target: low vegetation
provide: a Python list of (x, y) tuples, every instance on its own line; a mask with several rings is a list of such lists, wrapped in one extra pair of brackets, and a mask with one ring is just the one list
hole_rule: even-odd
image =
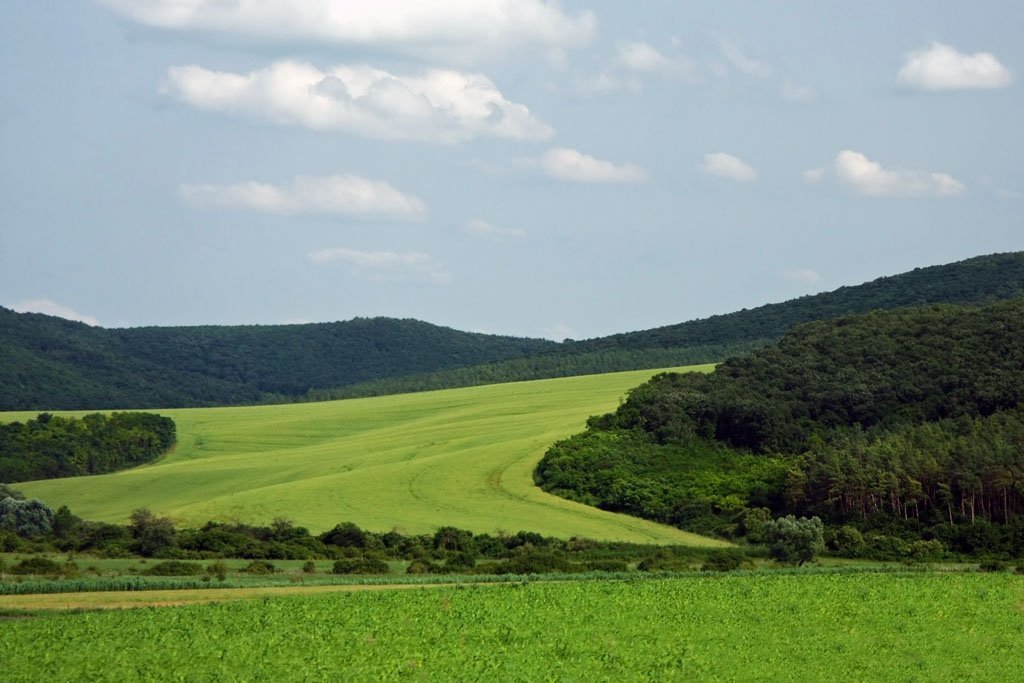
[(5, 681), (67, 680), (131, 680), (173, 673), (182, 679), (307, 680), (389, 680), (409, 676), (431, 680), (833, 680), (840, 674), (852, 680), (1016, 680), (1024, 666), (1020, 642), (1024, 632), (1024, 584), (1011, 574), (753, 574), (640, 581), (535, 583), (422, 590), (326, 593), (164, 609), (127, 610), (44, 616), (5, 623), (2, 652)]

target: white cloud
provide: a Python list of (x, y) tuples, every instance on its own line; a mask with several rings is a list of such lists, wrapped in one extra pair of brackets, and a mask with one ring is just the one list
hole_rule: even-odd
[(618, 62), (624, 67), (633, 71), (648, 72), (654, 72), (663, 71), (671, 67), (672, 62), (652, 46), (644, 42), (632, 42), (620, 46), (618, 52)]
[(799, 85), (790, 81), (786, 81), (780, 91), (781, 96), (786, 100), (793, 103), (804, 104), (813, 102), (817, 99), (817, 94), (813, 87)]
[(305, 62), (281, 61), (263, 69), (244, 74), (211, 71), (195, 65), (171, 67), (161, 91), (199, 109), (323, 131), (343, 131), (371, 138), (451, 143), (482, 137), (491, 137), (524, 140), (545, 140), (555, 134), (551, 127), (534, 117), (526, 106), (508, 101), (490, 80), (483, 75), (449, 70), (430, 70), (417, 75), (397, 75), (371, 67), (338, 65), (325, 72)]
[(427, 208), (419, 198), (401, 192), (385, 182), (372, 180), (349, 174), (323, 177), (299, 177), (286, 186), (255, 182), (250, 182), (228, 185), (181, 185), (179, 192), (186, 203), (196, 208), (239, 209), (281, 214), (297, 214), (308, 213), (365, 216), (380, 216), (402, 220), (423, 220), (427, 214)]
[(821, 277), (819, 273), (810, 269), (799, 269), (797, 270), (784, 272), (783, 277), (788, 280), (809, 284), (814, 284), (820, 281)]
[(38, 313), (80, 322), (93, 326), (100, 326), (100, 322), (93, 316), (82, 314), (70, 308), (57, 303), (49, 299), (34, 299), (20, 302), (11, 306), (12, 310), (21, 313)]
[(758, 177), (757, 171), (747, 163), (735, 156), (725, 153), (712, 153), (704, 155), (704, 159), (699, 169), (704, 173), (737, 181), (746, 182), (755, 181)]
[(945, 173), (897, 169), (893, 170), (884, 169), (878, 162), (871, 161), (863, 154), (849, 150), (842, 150), (835, 160), (834, 171), (840, 181), (861, 193), (870, 196), (951, 196), (961, 194), (967, 190), (964, 184)]
[(771, 76), (773, 69), (769, 64), (751, 58), (742, 52), (738, 47), (731, 43), (727, 42), (722, 42), (721, 47), (722, 53), (738, 70), (745, 74), (760, 78), (766, 78)]
[(590, 43), (596, 35), (597, 22), (591, 11), (568, 15), (556, 2), (545, 0), (380, 0), (372, 3), (361, 0), (159, 0), (99, 0), (104, 4), (139, 23), (167, 29), (194, 30), (241, 36), (258, 41), (284, 43), (311, 42), (371, 47), (432, 58), (466, 62), (518, 48), (564, 49), (581, 47)]
[(934, 42), (928, 47), (909, 53), (898, 75), (899, 82), (909, 87), (932, 91), (974, 89), (990, 89), (1006, 87), (1012, 80), (1012, 73), (999, 62), (995, 56), (986, 52), (980, 52), (969, 55), (961, 53), (949, 45)]
[(496, 236), (521, 237), (526, 235), (526, 231), (516, 228), (506, 228), (493, 225), (481, 219), (472, 219), (465, 224), (465, 228), (466, 232), (476, 235), (483, 236)]
[(616, 65), (626, 70), (637, 73), (657, 74), (669, 77), (676, 77), (692, 81), (697, 78), (696, 69), (692, 62), (686, 57), (677, 55), (670, 57), (666, 56), (646, 42), (631, 42), (619, 46), (616, 61)]
[(348, 266), (358, 273), (378, 282), (395, 281), (423, 281), (442, 284), (450, 283), (452, 278), (432, 256), (418, 252), (409, 252), (361, 251), (342, 248), (325, 248), (308, 253), (308, 260), (315, 265), (325, 265), (340, 263)]
[(646, 181), (650, 174), (644, 169), (632, 163), (617, 164), (596, 158), (573, 149), (561, 148), (552, 148), (545, 153), (539, 162), (546, 175), (560, 180), (595, 183), (638, 183)]

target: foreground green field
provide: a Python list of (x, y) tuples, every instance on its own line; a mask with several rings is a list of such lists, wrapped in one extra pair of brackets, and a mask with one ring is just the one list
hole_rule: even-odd
[[(550, 444), (581, 429), (587, 416), (613, 410), (626, 391), (648, 379), (656, 371), (640, 371), (321, 403), (227, 408), (160, 410), (178, 424), (178, 446), (169, 456), (151, 465), (109, 475), (18, 484), (18, 489), (55, 507), (66, 504), (82, 518), (124, 523), (133, 509), (144, 507), (172, 517), (179, 525), (197, 525), (209, 520), (267, 523), (283, 516), (316, 532), (346, 520), (372, 530), (385, 531), (395, 527), (406, 533), (430, 533), (445, 524), (482, 532), (530, 530), (544, 535), (655, 543), (713, 545), (717, 542), (654, 523), (601, 511), (546, 494), (533, 485), (532, 470)], [(0, 421), (26, 420), (35, 413), (2, 413)]]
[(0, 646), (6, 681), (65, 680), (387, 680), (391, 679), (521, 681), (556, 680), (710, 680), (1017, 681), (1024, 666), (1024, 577), (1006, 574), (800, 574), (737, 575), (626, 582), (541, 583), (420, 590), (333, 593), (185, 607), (46, 616), (7, 623)]

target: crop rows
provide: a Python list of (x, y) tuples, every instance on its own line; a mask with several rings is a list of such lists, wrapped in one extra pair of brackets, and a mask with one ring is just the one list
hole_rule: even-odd
[(0, 652), (6, 680), (387, 680), (406, 676), (435, 680), (795, 680), (1015, 680), (1024, 668), (1024, 610), (1024, 577), (1009, 575), (914, 573), (714, 576), (647, 581), (539, 583), (278, 598), (204, 606), (49, 616), (6, 624)]

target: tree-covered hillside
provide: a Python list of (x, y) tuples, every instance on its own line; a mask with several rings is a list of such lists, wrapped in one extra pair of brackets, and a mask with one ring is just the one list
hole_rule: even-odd
[(850, 314), (932, 304), (980, 304), (1009, 299), (1024, 294), (1024, 252), (981, 256), (952, 264), (922, 268), (903, 274), (880, 278), (862, 285), (843, 287), (833, 291), (670, 326), (581, 341), (570, 341), (528, 357), (492, 362), (477, 366), (367, 382), (316, 394), (335, 398), (438, 389), (479, 384), (717, 362), (774, 343), (796, 324)]
[(966, 553), (980, 546), (1024, 554), (1024, 297), (980, 307), (936, 306), (848, 316), (797, 326), (776, 345), (723, 363), (710, 375), (663, 374), (635, 389), (615, 413), (590, 419), (588, 431), (553, 446), (539, 466), (534, 477), (548, 491), (588, 503), (701, 531), (744, 536), (752, 520), (787, 513), (818, 515), (830, 523), (861, 531), (879, 530), (916, 540), (936, 540)]
[(417, 321), (379, 318), (307, 325), (170, 327), (103, 329), (40, 314), (20, 314), (0, 307), (0, 388), (0, 409), (90, 409), (128, 407), (176, 407), (242, 404), (301, 396), (310, 390), (522, 356), (556, 346), (555, 342), (462, 332)]
[(0, 409), (46, 409), (201, 406), (350, 397), (713, 362), (771, 344), (795, 324), (853, 313), (937, 303), (985, 303), (1024, 294), (1024, 252), (979, 257), (947, 265), (930, 267), (830, 292), (666, 327), (583, 341), (554, 342), (460, 332), (418, 321), (377, 318), (335, 323), (281, 326), (218, 326), (103, 329), (44, 315), (16, 313), (0, 307)]

